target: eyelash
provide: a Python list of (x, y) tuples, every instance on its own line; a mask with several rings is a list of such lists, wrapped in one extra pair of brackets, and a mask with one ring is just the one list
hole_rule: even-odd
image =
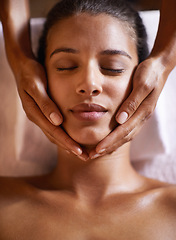
[(105, 68), (101, 68), (102, 70), (109, 71), (115, 73), (123, 73), (124, 71), (124, 69), (111, 69)]
[[(124, 71), (124, 69), (113, 69), (103, 68), (101, 67), (102, 70), (108, 71), (114, 73), (123, 73)], [(70, 71), (78, 68), (77, 65), (76, 67), (66, 68), (57, 68), (57, 71)]]
[(57, 68), (57, 71), (65, 71), (77, 69), (79, 67), (73, 67), (69, 68)]

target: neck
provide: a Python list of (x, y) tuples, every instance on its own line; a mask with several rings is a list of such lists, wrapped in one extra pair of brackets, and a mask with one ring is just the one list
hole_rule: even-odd
[(58, 163), (56, 169), (52, 173), (50, 177), (55, 188), (65, 190), (70, 189), (74, 191), (78, 197), (86, 199), (88, 201), (99, 201), (99, 200), (115, 193), (122, 192), (127, 192), (134, 191), (135, 188), (139, 187), (139, 175), (135, 172), (130, 163), (129, 156), (129, 144), (126, 144), (111, 154), (106, 155), (93, 160), (88, 160), (87, 162), (83, 162), (75, 156), (67, 153), (63, 150), (59, 148), (59, 154)]

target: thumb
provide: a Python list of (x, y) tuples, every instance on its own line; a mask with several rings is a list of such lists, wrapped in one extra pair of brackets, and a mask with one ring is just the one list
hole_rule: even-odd
[(63, 121), (63, 118), (59, 110), (56, 105), (49, 97), (46, 92), (44, 93), (43, 93), (35, 100), (37, 104), (41, 111), (50, 122), (56, 126), (60, 125)]
[(54, 102), (49, 97), (44, 84), (43, 83), (38, 81), (35, 87), (35, 91), (33, 90), (27, 93), (30, 95), (30, 96), (35, 102), (36, 103), (43, 114), (50, 122), (56, 126), (60, 125), (63, 122), (63, 118), (58, 108)]
[(136, 111), (143, 101), (148, 95), (148, 91), (146, 92), (141, 89), (143, 88), (136, 87), (131, 93), (128, 98), (124, 101), (117, 113), (116, 116), (116, 121), (120, 124), (124, 124)]

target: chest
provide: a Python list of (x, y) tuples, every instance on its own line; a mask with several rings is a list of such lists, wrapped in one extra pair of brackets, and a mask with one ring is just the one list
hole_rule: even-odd
[(129, 208), (109, 208), (111, 207), (100, 209), (98, 208), (93, 211), (86, 211), (77, 206), (66, 205), (52, 207), (41, 205), (36, 205), (13, 208), (9, 211), (6, 211), (6, 217), (0, 223), (0, 239), (3, 240), (24, 240), (36, 240), (40, 239), (47, 240), (53, 240), (57, 239), (64, 240), (108, 240), (135, 240), (152, 240), (150, 239), (159, 240), (172, 240), (174, 235), (172, 228), (168, 224), (167, 219), (160, 219), (160, 216), (155, 212), (148, 210), (138, 209), (127, 207)]

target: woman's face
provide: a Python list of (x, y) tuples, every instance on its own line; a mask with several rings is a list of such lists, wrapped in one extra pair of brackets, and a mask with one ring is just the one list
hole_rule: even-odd
[(130, 36), (126, 27), (115, 18), (104, 14), (93, 16), (85, 13), (68, 18), (61, 21), (56, 24), (50, 29), (47, 40), (46, 59), (46, 66), (48, 78), (48, 85), (51, 97), (58, 106), (64, 118), (63, 126), (67, 133), (77, 142), (84, 145), (95, 145), (110, 133), (117, 125), (115, 119), (115, 115), (120, 105), (129, 94), (131, 90), (131, 79), (134, 69), (138, 63), (138, 59), (135, 41)]

